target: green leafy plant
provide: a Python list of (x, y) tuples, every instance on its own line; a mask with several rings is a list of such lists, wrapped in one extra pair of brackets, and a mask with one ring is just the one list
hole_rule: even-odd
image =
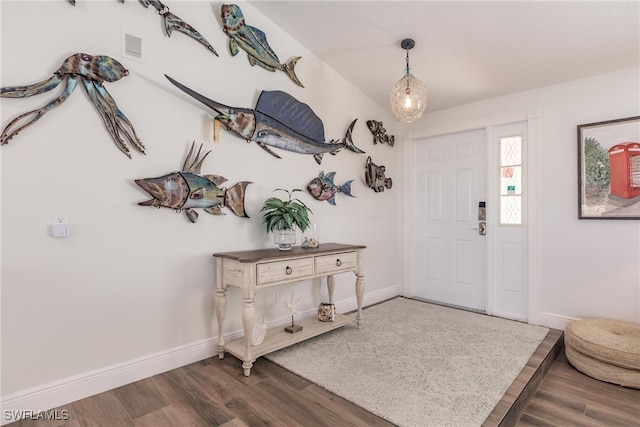
[(313, 212), (300, 200), (296, 198), (291, 199), (294, 192), (303, 191), (299, 189), (294, 189), (290, 191), (282, 189), (277, 189), (273, 191), (285, 191), (288, 195), (288, 200), (285, 201), (275, 197), (268, 198), (264, 203), (261, 212), (263, 212), (263, 222), (266, 228), (267, 233), (279, 230), (285, 230), (291, 228), (295, 225), (302, 231), (306, 230), (310, 226), (309, 213)]
[(601, 146), (597, 139), (590, 137), (585, 139), (585, 145), (584, 149), (585, 157), (585, 187), (595, 187), (601, 189), (607, 189), (610, 183), (610, 170), (608, 150)]
[(610, 167), (608, 150), (601, 146), (597, 139), (589, 137), (585, 139), (584, 152), (584, 189), (587, 204), (592, 204), (596, 205), (605, 203), (609, 192), (610, 180)]

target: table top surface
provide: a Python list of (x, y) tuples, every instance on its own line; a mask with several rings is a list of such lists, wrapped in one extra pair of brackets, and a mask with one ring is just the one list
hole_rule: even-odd
[(300, 246), (296, 246), (287, 251), (282, 251), (277, 248), (258, 249), (246, 251), (228, 252), (213, 253), (213, 257), (233, 259), (239, 262), (247, 263), (286, 258), (293, 258), (311, 256), (343, 251), (348, 251), (367, 248), (361, 245), (334, 243), (321, 243), (318, 248), (303, 248)]

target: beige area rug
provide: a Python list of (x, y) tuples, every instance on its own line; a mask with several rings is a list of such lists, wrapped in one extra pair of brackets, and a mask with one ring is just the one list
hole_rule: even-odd
[(271, 361), (400, 426), (480, 426), (500, 400), (549, 330), (545, 328), (403, 298), (396, 298), (363, 310), (364, 323), (361, 331), (351, 324), (342, 328), (265, 356)]

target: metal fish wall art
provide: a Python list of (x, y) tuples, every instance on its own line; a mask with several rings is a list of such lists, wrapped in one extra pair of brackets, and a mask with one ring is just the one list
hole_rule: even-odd
[(367, 159), (365, 167), (365, 180), (368, 186), (376, 192), (382, 192), (385, 188), (390, 189), (392, 186), (392, 179), (385, 176), (385, 166), (377, 166), (371, 159), (371, 155)]
[(388, 135), (386, 130), (383, 125), (382, 121), (372, 120), (367, 120), (367, 126), (373, 135), (373, 143), (375, 146), (378, 142), (381, 143), (386, 143), (393, 147), (395, 142), (395, 135)]
[(206, 212), (213, 215), (224, 215), (221, 209), (225, 207), (229, 208), (235, 215), (248, 218), (244, 205), (246, 187), (252, 182), (244, 181), (240, 182), (229, 188), (219, 186), (227, 180), (223, 177), (216, 175), (202, 175), (200, 171), (203, 163), (210, 151), (201, 156), (202, 143), (194, 157), (195, 141), (191, 147), (181, 170), (156, 178), (138, 179), (134, 182), (152, 196), (150, 200), (137, 203), (141, 206), (152, 206), (158, 208), (164, 207), (173, 209), (178, 213), (184, 211), (190, 221), (195, 224), (199, 216), (195, 209), (202, 209)]
[(336, 206), (335, 197), (336, 193), (341, 193), (347, 196), (354, 197), (351, 193), (351, 184), (354, 180), (350, 180), (339, 186), (335, 186), (334, 179), (336, 172), (330, 172), (325, 175), (323, 170), (321, 171), (318, 177), (311, 180), (307, 186), (307, 189), (311, 196), (320, 201), (327, 201), (332, 205)]
[[(121, 135), (127, 140), (134, 149), (144, 154), (144, 148), (135, 131), (133, 126), (104, 87), (103, 82), (115, 82), (128, 75), (128, 70), (116, 60), (106, 55), (94, 56), (83, 53), (77, 53), (67, 58), (51, 77), (45, 80), (31, 85), (6, 87), (0, 88), (0, 97), (11, 98), (23, 98), (47, 92), (57, 87), (60, 83), (65, 82), (65, 88), (61, 95), (53, 99), (41, 108), (21, 114), (8, 123), (0, 135), (0, 145), (4, 145), (21, 131), (33, 124), (50, 110), (59, 106), (65, 101), (74, 90), (80, 81), (83, 85), (86, 92), (101, 116), (108, 131), (118, 148), (130, 158), (130, 152)], [(21, 125), (17, 125), (29, 117), (32, 118)]]
[[(170, 11), (168, 7), (158, 0), (138, 0), (146, 9), (151, 5), (163, 19), (165, 30), (169, 38), (174, 30), (183, 33), (202, 44), (204, 46), (212, 53), (217, 56), (219, 56), (213, 47), (197, 30), (180, 18), (172, 13)], [(75, 6), (77, 0), (69, 0), (70, 3)], [(125, 0), (118, 0), (123, 4)]]
[(281, 158), (267, 146), (270, 146), (302, 154), (313, 155), (317, 163), (321, 163), (323, 154), (328, 153), (333, 155), (344, 148), (356, 153), (365, 153), (355, 146), (352, 140), (352, 132), (357, 119), (353, 120), (349, 126), (343, 139), (338, 141), (334, 140), (325, 142), (323, 123), (308, 105), (301, 102), (285, 92), (279, 91), (262, 91), (254, 110), (246, 108), (230, 107), (205, 97), (171, 78), (165, 75), (170, 82), (189, 95), (213, 110), (219, 114), (214, 118), (225, 126), (229, 132), (249, 142), (254, 141), (262, 148), (275, 157)]
[(264, 32), (252, 26), (246, 25), (244, 16), (239, 6), (232, 4), (223, 4), (221, 8), (221, 15), (224, 33), (229, 37), (229, 50), (232, 56), (236, 56), (241, 48), (247, 53), (250, 64), (253, 66), (257, 65), (269, 71), (273, 72), (277, 70), (283, 71), (290, 79), (294, 83), (301, 87), (305, 87), (298, 78), (295, 73), (295, 65), (301, 57), (295, 57), (286, 63), (280, 64), (279, 58), (270, 46)]

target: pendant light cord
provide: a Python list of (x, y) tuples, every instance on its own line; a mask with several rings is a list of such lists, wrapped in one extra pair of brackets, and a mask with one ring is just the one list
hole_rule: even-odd
[[(409, 48), (407, 48), (406, 51), (406, 70), (405, 68), (406, 73), (405, 76), (409, 76), (411, 71), (409, 64)], [(411, 92), (410, 90), (410, 86), (409, 79), (407, 77), (406, 83), (405, 94), (409, 97)]]
[(406, 49), (406, 67), (405, 72), (406, 70), (406, 75), (409, 75), (411, 70), (409, 64), (409, 49)]

